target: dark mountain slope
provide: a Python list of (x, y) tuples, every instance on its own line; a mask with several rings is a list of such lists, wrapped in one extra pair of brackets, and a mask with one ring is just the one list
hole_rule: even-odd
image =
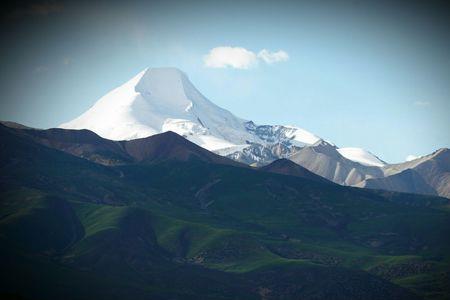
[(36, 191), (22, 189), (12, 193), (2, 194), (3, 200), (0, 204), (0, 239), (9, 241), (13, 247), (40, 254), (47, 253), (58, 254), (62, 253), (79, 240), (84, 234), (84, 230), (71, 205), (66, 200), (52, 196), (46, 195)]
[[(75, 299), (91, 298), (214, 299), (278, 299), (302, 298), (311, 299), (369, 299), (416, 299), (414, 294), (382, 278), (367, 273), (375, 268), (395, 269), (399, 264), (407, 265), (406, 269), (389, 280), (417, 275), (412, 263), (431, 266), (420, 274), (426, 279), (448, 269), (450, 217), (442, 207), (449, 204), (444, 199), (350, 188), (245, 168), (213, 163), (200, 159), (167, 159), (145, 153), (140, 157), (152, 157), (151, 163), (136, 163), (107, 167), (37, 143), (33, 138), (6, 127), (0, 127), (1, 146), (0, 151), (0, 182), (2, 203), (0, 229), (2, 267), (0, 292), (14, 293), (31, 298), (56, 298), (64, 296)], [(69, 224), (81, 224), (82, 230), (74, 230), (59, 219), (44, 226), (17, 226), (6, 216), (18, 214), (28, 221), (26, 200), (37, 191), (43, 198), (56, 196), (64, 202), (49, 211), (61, 214), (69, 203), (71, 213), (62, 214)], [(14, 228), (24, 228), (25, 237), (50, 236), (58, 225), (65, 234), (57, 234), (54, 241), (36, 249), (21, 241)]]
[(260, 168), (260, 170), (268, 172), (286, 175), (294, 176), (319, 182), (332, 184), (332, 182), (324, 178), (313, 173), (312, 172), (288, 159), (280, 159), (275, 161), (270, 164)]
[(138, 163), (151, 163), (169, 160), (188, 161), (193, 159), (211, 163), (245, 167), (245, 165), (236, 162), (228, 158), (223, 157), (206, 150), (173, 132), (169, 131), (164, 133), (154, 135), (146, 138), (120, 142), (127, 153), (133, 157)]
[[(167, 160), (176, 160), (183, 161), (194, 159), (214, 163), (245, 167), (246, 166), (229, 159), (218, 155), (208, 151), (192, 143), (175, 133), (171, 132), (167, 132), (144, 138), (127, 141), (113, 141), (102, 138), (93, 132), (88, 130), (75, 130), (54, 128), (46, 130), (31, 129), (26, 127), (14, 126), (9, 128), (15, 131), (20, 135), (25, 135), (30, 137), (35, 141), (46, 146), (56, 149), (105, 165), (119, 165), (135, 163), (150, 163)], [(9, 122), (5, 125), (11, 125)]]
[(38, 142), (49, 147), (64, 151), (73, 155), (106, 165), (113, 165), (131, 163), (134, 161), (133, 157), (126, 153), (120, 143), (104, 139), (91, 131), (87, 130), (70, 130), (54, 128), (55, 129), (41, 130), (22, 130), (22, 132), (30, 136)]

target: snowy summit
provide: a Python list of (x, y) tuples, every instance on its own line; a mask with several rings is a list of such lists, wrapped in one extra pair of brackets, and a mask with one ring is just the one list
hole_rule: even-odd
[(209, 150), (214, 150), (231, 146), (241, 143), (250, 138), (243, 125), (243, 120), (237, 118), (227, 111), (217, 106), (204, 97), (191, 83), (185, 74), (176, 68), (159, 68), (157, 69), (146, 69), (138, 74), (128, 82), (110, 92), (99, 100), (86, 112), (74, 120), (61, 125), (62, 128), (83, 129), (89, 129), (106, 138), (114, 140), (127, 140), (145, 137), (167, 131), (172, 131), (184, 136), (199, 145)]
[[(175, 68), (147, 68), (122, 85), (113, 90), (101, 98), (88, 110), (76, 119), (58, 126), (67, 129), (90, 129), (105, 138), (113, 140), (128, 140), (146, 137), (162, 132), (173, 131), (206, 149), (225, 155), (239, 155), (247, 150), (247, 155), (251, 155), (254, 161), (263, 161), (261, 149), (277, 147), (279, 153), (285, 153), (278, 148), (283, 147), (287, 153), (304, 146), (313, 145), (323, 139), (303, 129), (293, 126), (271, 125), (257, 125), (251, 121), (245, 120), (237, 117), (230, 112), (216, 105), (210, 101), (197, 90), (183, 72)], [(383, 162), (361, 149), (360, 151), (348, 150), (353, 148), (344, 148), (339, 151), (344, 157), (360, 163), (370, 165), (382, 165)], [(280, 157), (287, 156), (280, 154)]]

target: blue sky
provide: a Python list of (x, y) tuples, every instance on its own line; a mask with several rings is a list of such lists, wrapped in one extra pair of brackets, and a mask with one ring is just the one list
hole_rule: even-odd
[[(208, 1), (94, 2), (46, 1), (12, 7), (2, 16), (2, 38), (0, 81), (0, 118), (42, 128), (52, 127), (76, 117), (87, 109), (100, 97), (147, 67), (173, 66), (183, 70), (199, 90), (212, 101), (239, 116), (263, 124), (289, 124), (304, 128), (340, 146), (366, 148), (388, 162), (402, 162), (407, 155), (423, 155), (450, 144), (450, 36), (447, 30), (448, 20), (441, 3), (432, 1), (427, 4), (411, 2), (355, 1), (255, 1), (246, 2)], [(248, 50), (251, 62), (245, 66), (245, 58), (227, 52), (220, 62), (205, 64), (205, 56), (216, 47), (239, 47)], [(265, 63), (263, 55), (258, 55), (263, 48), (271, 53), (282, 51), (287, 55), (275, 62)], [(225, 61), (230, 64), (220, 68)]]

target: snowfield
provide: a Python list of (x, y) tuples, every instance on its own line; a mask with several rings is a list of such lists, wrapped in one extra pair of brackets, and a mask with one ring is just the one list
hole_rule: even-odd
[(340, 148), (336, 150), (340, 153), (340, 154), (346, 158), (364, 165), (382, 167), (387, 164), (381, 160), (377, 157), (371, 153), (365, 150), (360, 148), (355, 148), (350, 147), (346, 148)]

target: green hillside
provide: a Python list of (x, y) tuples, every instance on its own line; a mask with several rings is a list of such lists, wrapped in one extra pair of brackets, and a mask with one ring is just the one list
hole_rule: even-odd
[(5, 297), (31, 299), (63, 298), (68, 299), (364, 299), (450, 299), (450, 215), (448, 199), (343, 187), (295, 177), (275, 174), (239, 167), (215, 164), (195, 159), (180, 161), (173, 159), (150, 163), (106, 167), (39, 144), (20, 134), (1, 128), (0, 205), (1, 276), (0, 293)]

